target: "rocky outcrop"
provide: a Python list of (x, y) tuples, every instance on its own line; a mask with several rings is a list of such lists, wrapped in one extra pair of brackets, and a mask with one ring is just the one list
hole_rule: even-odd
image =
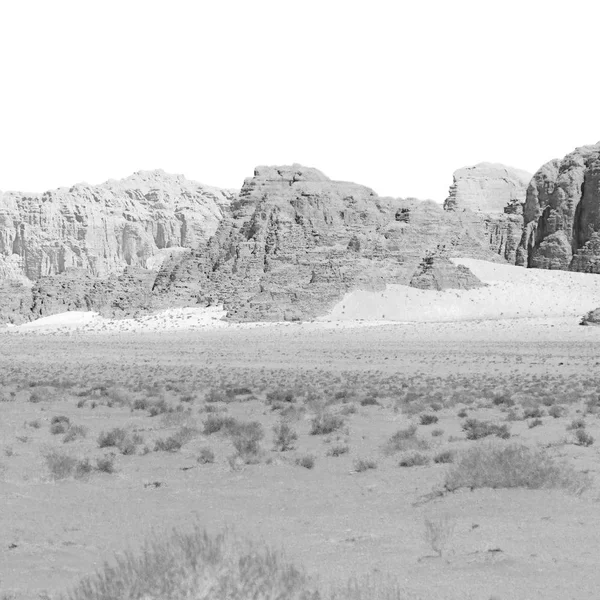
[(579, 148), (564, 158), (552, 160), (540, 168), (530, 183), (524, 208), (524, 228), (516, 263), (536, 268), (572, 270), (586, 272), (600, 273), (600, 143)]
[(520, 206), (525, 200), (527, 187), (532, 177), (528, 172), (496, 163), (484, 163), (462, 168), (453, 173), (453, 184), (450, 188), (449, 195), (444, 204), (445, 210), (457, 210), (468, 209), (474, 212), (490, 214), (520, 213)]
[(324, 312), (345, 293), (353, 289), (383, 289), (387, 283), (407, 284), (425, 255), (464, 256), (500, 260), (489, 248), (488, 240), (481, 228), (481, 222), (468, 211), (453, 213), (443, 211), (440, 205), (411, 199), (380, 198), (369, 188), (352, 183), (333, 181), (315, 169), (293, 165), (282, 167), (258, 167), (253, 178), (246, 180), (237, 201), (232, 205), (232, 216), (223, 221), (204, 252), (193, 251), (187, 255), (164, 263), (155, 283), (154, 292), (169, 306), (224, 302), (230, 318), (237, 320), (275, 320), (312, 318)]
[(13, 281), (36, 280), (41, 277), (59, 274), (73, 268), (100, 277), (122, 272), (126, 266), (150, 268), (159, 264), (162, 250), (176, 247), (197, 247), (207, 241), (217, 227), (234, 196), (232, 192), (209, 187), (187, 180), (182, 175), (170, 175), (160, 171), (139, 171), (124, 180), (111, 180), (96, 186), (81, 184), (39, 194), (25, 194), (18, 192), (0, 193), (0, 279)]
[(448, 259), (441, 256), (428, 255), (422, 260), (418, 268), (412, 276), (409, 285), (414, 288), (441, 291), (448, 289), (460, 289), (467, 290), (485, 286), (486, 285), (477, 278), (465, 265), (456, 265)]
[(446, 211), (453, 212), (468, 211), (472, 213), (473, 227), (480, 228), (489, 242), (490, 248), (510, 263), (515, 263), (523, 227), (522, 206), (525, 201), (527, 186), (532, 176), (525, 171), (495, 163), (481, 163), (474, 166), (458, 169), (453, 176), (453, 184), (450, 188), (448, 197), (443, 204)]
[(600, 326), (600, 308), (598, 308), (588, 312), (580, 321), (580, 325), (589, 326)]

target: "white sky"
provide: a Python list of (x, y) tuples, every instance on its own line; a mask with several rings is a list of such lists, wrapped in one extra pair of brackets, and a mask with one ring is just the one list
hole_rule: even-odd
[(500, 162), (534, 172), (546, 161), (600, 140), (598, 53), (600, 3), (592, 1), (385, 0), (240, 0), (97, 0), (0, 0), (0, 190), (42, 191), (83, 181), (95, 184), (143, 169), (161, 168), (210, 185), (238, 188), (256, 165), (300, 163), (319, 168), (331, 178), (366, 184), (382, 195), (445, 199), (454, 169), (483, 161)]

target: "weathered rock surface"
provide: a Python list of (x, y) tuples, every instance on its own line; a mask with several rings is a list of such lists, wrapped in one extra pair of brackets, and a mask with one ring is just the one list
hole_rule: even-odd
[(490, 248), (480, 220), (469, 211), (451, 213), (432, 202), (378, 197), (371, 189), (352, 183), (333, 181), (314, 169), (294, 165), (283, 167), (257, 167), (254, 177), (246, 180), (237, 201), (232, 206), (232, 216), (223, 221), (204, 252), (193, 251), (188, 255), (164, 263), (155, 283), (155, 291), (167, 306), (224, 301), (229, 318), (240, 320), (275, 320), (312, 318), (324, 312), (350, 289), (383, 289), (387, 283), (408, 284), (424, 255), (467, 256), (496, 260), (501, 260)]
[(481, 228), (489, 241), (490, 248), (511, 263), (515, 263), (523, 228), (522, 206), (525, 200), (527, 187), (532, 175), (524, 171), (496, 163), (481, 163), (476, 165), (459, 169), (453, 174), (453, 184), (450, 188), (448, 197), (444, 203), (445, 210), (452, 212), (470, 210), (473, 214), (473, 226)]
[(584, 316), (580, 322), (580, 325), (589, 326), (600, 326), (600, 307), (589, 312)]
[(159, 170), (138, 172), (121, 181), (111, 180), (96, 186), (82, 184), (38, 194), (25, 194), (18, 192), (0, 193), (0, 279), (20, 281), (24, 278), (34, 281), (41, 277), (62, 273), (69, 268), (83, 269), (93, 275), (103, 277), (123, 271), (126, 266), (151, 267), (153, 259), (163, 249), (174, 247), (197, 247), (206, 241), (215, 231), (234, 194), (225, 190), (204, 186), (178, 175), (170, 175)]
[(480, 212), (488, 214), (502, 214), (507, 212), (505, 208), (509, 207), (509, 212), (516, 213), (520, 212), (519, 206), (525, 201), (527, 187), (532, 177), (531, 173), (500, 164), (483, 162), (476, 165), (462, 168), (453, 173), (453, 184), (450, 188), (449, 195), (444, 204), (445, 210), (455, 210), (468, 209), (474, 212)]
[(418, 268), (412, 276), (409, 285), (413, 288), (441, 291), (448, 289), (460, 289), (467, 290), (485, 286), (486, 285), (473, 274), (470, 269), (463, 265), (456, 265), (448, 259), (441, 256), (426, 256), (421, 262)]
[[(379, 197), (369, 188), (349, 182), (332, 181), (316, 169), (293, 165), (278, 167), (258, 167), (237, 195), (201, 185), (159, 172), (137, 173), (129, 179), (94, 187), (79, 186), (26, 200), (19, 196), (4, 196), (0, 216), (0, 258), (0, 302), (6, 297), (0, 313), (0, 320), (18, 322), (70, 310), (95, 310), (106, 316), (132, 316), (163, 308), (224, 303), (229, 319), (245, 321), (310, 319), (324, 313), (351, 289), (382, 290), (388, 284), (411, 284), (436, 289), (450, 287), (467, 288), (478, 284), (473, 275), (446, 260), (451, 257), (470, 257), (491, 260), (514, 259), (514, 250), (520, 235), (520, 215), (474, 212), (467, 208), (450, 211), (433, 202)], [(425, 256), (435, 260), (433, 272), (418, 272)]]
[(540, 168), (530, 183), (524, 208), (524, 228), (516, 263), (534, 268), (571, 270), (585, 272), (600, 273), (600, 143), (595, 145), (580, 147), (562, 159), (554, 159)]

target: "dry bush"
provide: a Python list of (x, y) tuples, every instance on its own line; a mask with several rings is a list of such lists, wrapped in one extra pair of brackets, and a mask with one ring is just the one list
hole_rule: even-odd
[(424, 466), (430, 463), (430, 457), (424, 453), (418, 452), (411, 452), (402, 457), (397, 466), (404, 467)]
[(377, 462), (371, 459), (356, 459), (354, 463), (354, 468), (355, 472), (359, 473), (364, 472), (368, 470), (375, 469), (377, 468)]
[(325, 411), (321, 411), (314, 417), (311, 423), (310, 435), (325, 435), (340, 429), (344, 426), (345, 422), (342, 416), (336, 415)]
[(91, 472), (92, 469), (88, 459), (81, 460), (57, 450), (53, 449), (45, 452), (44, 457), (51, 476), (55, 480), (61, 480), (72, 476), (79, 478), (84, 476)]
[(321, 598), (304, 573), (289, 563), (281, 553), (240, 540), (229, 533), (211, 536), (197, 526), (191, 533), (174, 532), (169, 538), (153, 536), (138, 553), (127, 552), (116, 557), (112, 564), (107, 564), (94, 575), (85, 578), (70, 592), (62, 596), (57, 600), (139, 600), (151, 598), (214, 600), (247, 599), (251, 598), (297, 600), (317, 600)]
[(282, 452), (292, 450), (295, 442), (298, 438), (297, 434), (291, 426), (288, 423), (282, 422), (273, 427), (274, 437), (274, 443), (275, 449)]
[(541, 450), (535, 450), (522, 445), (484, 442), (478, 444), (462, 453), (454, 465), (448, 472), (445, 479), (445, 489), (452, 491), (465, 487), (472, 489), (481, 488), (510, 488), (521, 487), (533, 489), (546, 488), (562, 488), (579, 494), (590, 486), (590, 478), (584, 474), (576, 472), (568, 465), (556, 462)]
[(462, 428), (466, 433), (466, 438), (469, 440), (476, 440), (493, 435), (505, 439), (510, 438), (510, 432), (507, 425), (499, 425), (485, 421), (481, 421), (473, 418), (469, 418), (463, 423)]
[(301, 466), (309, 470), (313, 468), (315, 463), (315, 456), (311, 454), (307, 454), (297, 458), (295, 462), (299, 466)]
[(63, 438), (63, 443), (66, 443), (74, 441), (78, 439), (82, 439), (86, 437), (88, 432), (87, 428), (81, 425), (75, 425), (70, 427)]
[(201, 449), (197, 458), (197, 462), (200, 464), (209, 464), (214, 463), (215, 459), (214, 453), (209, 447), (205, 447)]
[(384, 444), (383, 449), (384, 454), (390, 455), (411, 450), (426, 450), (430, 445), (424, 440), (416, 436), (417, 426), (412, 424), (410, 427), (399, 430), (389, 438), (389, 440)]
[(189, 441), (198, 435), (199, 431), (195, 427), (183, 426), (174, 434), (162, 440), (156, 440), (154, 451), (161, 451), (174, 452), (178, 451)]
[(350, 448), (347, 444), (338, 444), (333, 446), (328, 450), (327, 455), (330, 456), (334, 457), (338, 457), (349, 452)]

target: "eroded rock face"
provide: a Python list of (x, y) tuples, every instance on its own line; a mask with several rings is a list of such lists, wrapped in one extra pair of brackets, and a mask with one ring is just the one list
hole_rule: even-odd
[(448, 289), (460, 289), (467, 290), (485, 286), (486, 285), (477, 278), (465, 265), (456, 265), (449, 260), (441, 256), (427, 256), (421, 262), (411, 278), (409, 285), (414, 288), (430, 290), (441, 291)]
[(450, 188), (448, 197), (444, 203), (444, 208), (451, 211), (464, 209), (489, 214), (503, 214), (507, 212), (514, 214), (521, 212), (520, 207), (525, 200), (527, 187), (532, 177), (528, 172), (496, 163), (481, 163), (476, 165), (462, 168), (453, 173), (453, 184)]
[(112, 180), (97, 186), (82, 184), (38, 194), (25, 194), (18, 192), (0, 193), (0, 279), (16, 281), (27, 279), (34, 281), (41, 277), (59, 274), (73, 268), (101, 277), (122, 272), (126, 266), (152, 267), (154, 258), (161, 250), (176, 247), (196, 247), (205, 242), (215, 231), (234, 195), (230, 192), (192, 182), (179, 175), (170, 175), (160, 171), (139, 171), (120, 181)]
[(371, 189), (352, 183), (333, 181), (315, 169), (293, 165), (284, 167), (258, 167), (253, 178), (246, 180), (237, 201), (233, 204), (231, 217), (223, 221), (204, 252), (192, 251), (189, 255), (164, 263), (154, 288), (165, 304), (172, 306), (224, 301), (229, 317), (236, 320), (264, 320), (309, 319), (324, 313), (345, 293), (352, 289), (383, 289), (387, 283), (408, 284), (424, 255), (466, 256), (500, 260), (491, 250), (480, 219), (469, 211), (450, 213), (437, 204), (410, 199), (380, 198)]
[(540, 168), (530, 183), (524, 208), (524, 230), (518, 252), (517, 263), (535, 268), (560, 269), (600, 273), (600, 143), (579, 148), (564, 158), (552, 160)]
[(525, 201), (527, 186), (532, 176), (525, 171), (495, 163), (481, 163), (474, 166), (458, 169), (454, 174), (448, 197), (443, 204), (446, 211), (453, 212), (461, 212), (468, 211), (472, 213), (473, 227), (480, 227), (489, 242), (490, 248), (510, 263), (515, 263), (523, 227), (522, 206)]

